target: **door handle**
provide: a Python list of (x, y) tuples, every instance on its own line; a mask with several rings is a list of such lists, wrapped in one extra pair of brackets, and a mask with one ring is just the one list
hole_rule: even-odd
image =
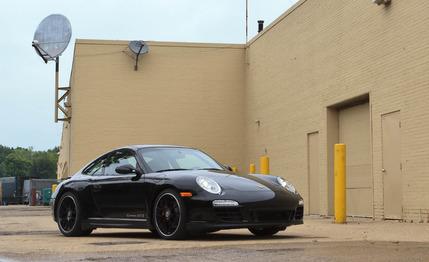
[(384, 174), (386, 171), (383, 167), (381, 170)]

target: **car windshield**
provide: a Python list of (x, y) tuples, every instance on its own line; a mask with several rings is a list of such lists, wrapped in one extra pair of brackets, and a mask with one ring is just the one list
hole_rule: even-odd
[(215, 161), (207, 155), (200, 151), (194, 149), (186, 148), (144, 148), (139, 151), (145, 162), (152, 172), (156, 172), (184, 170), (223, 170), (222, 166), (221, 166)]

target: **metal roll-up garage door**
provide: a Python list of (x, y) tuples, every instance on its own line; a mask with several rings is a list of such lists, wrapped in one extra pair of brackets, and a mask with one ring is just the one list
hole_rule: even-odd
[(342, 109), (339, 112), (339, 137), (340, 143), (345, 143), (347, 147), (346, 168), (347, 216), (356, 216), (373, 217), (373, 182), (371, 169), (370, 140), (370, 124), (369, 103), (362, 104)]

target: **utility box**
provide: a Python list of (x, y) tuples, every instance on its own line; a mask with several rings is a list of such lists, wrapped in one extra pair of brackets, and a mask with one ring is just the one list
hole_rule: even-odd
[[(29, 203), (27, 204), (31, 206), (48, 204), (52, 193), (51, 189), (53, 184), (57, 184), (59, 182), (55, 179), (30, 179), (25, 181), (24, 182), (24, 188), (23, 192), (24, 198), (24, 203)], [(44, 198), (48, 197), (48, 199)], [(50, 189), (49, 190), (44, 189)]]
[(49, 205), (50, 200), (51, 198), (52, 192), (51, 188), (43, 188), (42, 191), (42, 205)]
[(0, 177), (0, 182), (2, 190), (2, 194), (1, 198), (2, 202), (1, 203), (2, 205), (15, 204), (19, 203), (19, 199), (17, 197), (17, 182), (15, 177), (2, 177), (1, 179)]
[(23, 193), (22, 191), (23, 199), (23, 204), (24, 204), (28, 205), (29, 203), (30, 187), (30, 180), (28, 179), (26, 180), (24, 180), (23, 187)]

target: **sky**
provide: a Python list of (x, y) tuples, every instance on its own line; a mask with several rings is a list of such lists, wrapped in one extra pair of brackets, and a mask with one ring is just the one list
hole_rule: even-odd
[[(71, 43), (60, 58), (60, 86), (68, 86), (75, 39), (97, 39), (130, 40), (229, 43), (245, 43), (245, 0), (0, 0), (0, 145), (15, 147), (31, 147), (37, 150), (45, 150), (59, 145), (61, 137), (62, 123), (54, 123), (54, 62), (45, 64), (31, 46), (35, 30), (42, 19), (51, 14), (58, 13), (65, 15), (71, 22), (73, 33)], [(257, 20), (265, 20), (265, 25), (269, 24), (294, 4), (297, 0), (249, 0), (249, 39), (257, 33)]]

